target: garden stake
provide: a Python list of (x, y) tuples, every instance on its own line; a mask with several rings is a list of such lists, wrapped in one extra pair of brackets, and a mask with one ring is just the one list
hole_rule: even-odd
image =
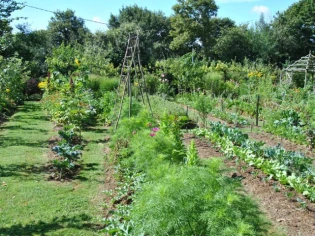
[(257, 97), (256, 110), (256, 126), (258, 126), (259, 111), (259, 103), (260, 97), (258, 93)]

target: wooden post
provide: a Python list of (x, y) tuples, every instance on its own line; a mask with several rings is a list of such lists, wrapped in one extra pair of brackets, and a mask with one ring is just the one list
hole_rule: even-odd
[(221, 112), (224, 112), (224, 105), (222, 97), (221, 98)]
[(258, 126), (259, 114), (259, 103), (260, 97), (258, 93), (257, 97), (256, 110), (256, 126)]
[(186, 109), (186, 115), (188, 118), (188, 110), (189, 108), (187, 104)]

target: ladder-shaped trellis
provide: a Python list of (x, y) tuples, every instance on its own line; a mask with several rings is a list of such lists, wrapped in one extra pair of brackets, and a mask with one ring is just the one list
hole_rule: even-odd
[(129, 35), (127, 46), (121, 70), (120, 79), (119, 85), (117, 91), (117, 98), (115, 106), (119, 109), (115, 113), (118, 114), (115, 126), (115, 130), (117, 129), (121, 115), (126, 95), (128, 96), (129, 104), (129, 117), (131, 117), (132, 105), (132, 86), (136, 85), (139, 89), (139, 92), (141, 96), (141, 99), (144, 105), (148, 105), (151, 112), (152, 110), (149, 98), (146, 87), (146, 84), (141, 64), (140, 56), (139, 41), (139, 34), (138, 32), (134, 35)]

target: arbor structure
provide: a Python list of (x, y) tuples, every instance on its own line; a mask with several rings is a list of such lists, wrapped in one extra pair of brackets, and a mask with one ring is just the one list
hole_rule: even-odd
[(290, 80), (291, 82), (292, 80), (292, 75), (295, 73), (304, 73), (305, 75), (304, 86), (306, 85), (308, 77), (308, 75), (311, 75), (312, 82), (315, 71), (315, 57), (311, 52), (306, 56), (303, 57), (296, 61), (292, 64), (285, 68), (284, 71)]

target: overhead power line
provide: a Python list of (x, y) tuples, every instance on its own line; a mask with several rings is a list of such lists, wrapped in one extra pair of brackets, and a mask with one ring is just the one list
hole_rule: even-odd
[[(48, 9), (43, 9), (41, 8), (28, 5), (24, 5), (24, 6), (35, 9), (51, 13), (55, 14), (59, 12), (54, 11), (46, 10)], [(101, 24), (108, 26), (108, 24), (103, 22), (97, 21), (86, 19), (80, 17), (82, 20), (91, 22)]]

